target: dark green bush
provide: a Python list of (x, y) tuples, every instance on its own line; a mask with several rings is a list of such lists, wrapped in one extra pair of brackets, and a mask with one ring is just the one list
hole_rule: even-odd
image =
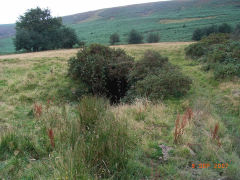
[(80, 80), (87, 85), (91, 93), (95, 95), (104, 96), (110, 99), (112, 103), (118, 102), (125, 94), (129, 87), (128, 86), (127, 78), (130, 71), (133, 65), (133, 58), (127, 55), (124, 50), (118, 49), (112, 49), (102, 45), (94, 44), (89, 47), (79, 51), (76, 57), (71, 58), (69, 61), (69, 74), (72, 78), (76, 80)]
[(192, 39), (193, 40), (197, 41), (201, 40), (201, 39), (204, 35), (204, 31), (202, 29), (198, 28), (193, 32)]
[(139, 44), (143, 42), (143, 36), (137, 31), (133, 29), (129, 34), (128, 41), (129, 44)]
[(200, 57), (204, 55), (206, 52), (206, 51), (205, 47), (203, 43), (194, 43), (196, 44), (192, 44), (185, 48), (186, 57), (187, 56), (195, 59)]
[(231, 35), (222, 33), (218, 33), (216, 34), (212, 34), (207, 37), (206, 37), (201, 40), (202, 44), (203, 42), (205, 46), (208, 45), (218, 44), (222, 44), (226, 43), (230, 40), (230, 36)]
[(220, 79), (226, 78), (230, 78), (236, 76), (240, 77), (240, 42), (238, 41), (234, 41), (230, 39), (230, 35), (228, 34), (218, 33), (220, 34), (212, 34), (207, 37), (204, 38), (199, 42), (191, 45), (185, 49), (186, 56), (190, 57), (194, 59), (201, 60), (202, 63), (204, 63), (203, 68), (205, 70), (213, 70), (215, 78)]
[(192, 44), (185, 48), (185, 50), (186, 56), (195, 59), (200, 59), (198, 58), (202, 57), (207, 54), (210, 49), (212, 49), (214, 48), (209, 46), (214, 45), (216, 45), (223, 44), (228, 42), (230, 38), (230, 35), (228, 34), (219, 33), (217, 34), (212, 34), (207, 37), (203, 38), (202, 40), (197, 43)]
[(231, 33), (232, 32), (232, 28), (229, 24), (225, 23), (223, 23), (223, 24), (219, 26), (218, 31), (218, 32), (223, 33)]
[(223, 34), (228, 33), (226, 34), (231, 33), (232, 33), (233, 29), (232, 28), (229, 24), (225, 23), (223, 23), (223, 24), (219, 26), (215, 25), (213, 25), (201, 28), (197, 28), (193, 33), (192, 38), (192, 40), (198, 41), (202, 39), (204, 37), (208, 36), (212, 34), (225, 33)]
[(215, 78), (219, 79), (230, 78), (236, 76), (240, 77), (240, 63), (238, 64), (229, 63), (224, 65), (220, 64), (216, 64), (214, 67), (214, 72)]
[(146, 51), (142, 59), (137, 62), (134, 66), (134, 68), (129, 77), (129, 82), (131, 82), (131, 88), (128, 92), (127, 96), (125, 99), (126, 101), (130, 101), (138, 97), (145, 97), (151, 100), (155, 100), (162, 99), (169, 97), (179, 97), (185, 94), (190, 89), (191, 81), (190, 79), (182, 74), (179, 69), (168, 62), (168, 58), (161, 56), (157, 51)]
[(120, 42), (120, 38), (118, 34), (119, 33), (115, 33), (110, 36), (110, 40), (109, 41), (111, 45), (115, 45), (113, 44)]
[(160, 37), (159, 33), (150, 33), (147, 38), (147, 42), (150, 43), (155, 43), (160, 41)]

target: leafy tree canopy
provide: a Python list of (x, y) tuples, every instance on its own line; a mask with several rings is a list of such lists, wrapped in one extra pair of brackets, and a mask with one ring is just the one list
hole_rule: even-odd
[(79, 43), (77, 36), (73, 30), (69, 28), (64, 26), (60, 17), (52, 17), (49, 9), (42, 9), (38, 7), (37, 8), (28, 10), (24, 15), (20, 16), (18, 21), (16, 23), (16, 36), (14, 41), (16, 50), (20, 50), (23, 49), (29, 51), (38, 51), (51, 49), (66, 48), (71, 48), (75, 44)]
[(130, 31), (128, 39), (128, 43), (131, 44), (138, 44), (142, 43), (143, 39), (143, 36), (137, 31), (133, 29), (133, 30)]
[(118, 34), (119, 33), (115, 33), (110, 36), (110, 41), (109, 41), (111, 45), (115, 45), (113, 44), (120, 42), (120, 38)]

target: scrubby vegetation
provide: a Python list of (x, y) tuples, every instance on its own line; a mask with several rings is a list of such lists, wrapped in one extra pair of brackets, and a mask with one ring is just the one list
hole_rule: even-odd
[(69, 75), (76, 80), (80, 80), (88, 86), (89, 92), (95, 95), (104, 96), (110, 99), (112, 103), (120, 102), (120, 99), (124, 97), (129, 87), (127, 78), (129, 73), (132, 68), (134, 62), (132, 57), (128, 56), (123, 50), (119, 49), (112, 49), (102, 45), (94, 44), (89, 47), (79, 51), (76, 57), (71, 58), (69, 62)]
[(233, 32), (233, 28), (228, 24), (227, 23), (223, 23), (223, 24), (219, 26), (215, 25), (212, 25), (207, 27), (201, 28), (197, 28), (193, 33), (192, 40), (198, 41), (202, 39), (204, 37), (206, 37), (210, 35), (211, 34), (216, 33), (214, 34), (221, 33), (225, 33), (229, 34)]
[[(50, 52), (32, 53), (0, 57), (1, 74), (0, 79), (0, 104), (1, 108), (0, 115), (0, 179), (150, 179), (177, 179), (181, 180), (204, 179), (219, 179), (223, 178), (238, 179), (240, 162), (239, 130), (239, 96), (240, 80), (220, 82), (212, 78), (212, 72), (201, 71), (201, 67), (197, 62), (184, 58), (184, 48), (188, 43), (166, 43), (160, 44), (131, 45), (121, 46), (129, 56), (135, 57), (136, 62), (142, 62), (145, 52), (153, 49), (162, 55), (159, 61), (154, 62), (168, 63), (181, 68), (181, 74), (192, 78), (192, 88), (188, 94), (179, 98), (167, 98), (155, 103), (143, 98), (137, 99), (130, 104), (120, 104), (111, 106), (106, 99), (89, 96), (83, 96), (77, 101), (72, 101), (78, 92), (80, 84), (83, 92), (85, 87), (81, 81), (72, 80), (67, 76), (68, 68), (67, 64), (70, 57), (76, 54), (77, 49)], [(204, 168), (200, 168), (202, 163), (206, 164)], [(151, 51), (149, 56), (155, 53)]]
[(128, 93), (126, 99), (133, 99), (137, 97), (140, 98), (148, 98), (151, 100), (159, 100), (163, 99), (167, 97), (179, 97), (182, 95), (186, 94), (189, 89), (190, 89), (191, 81), (188, 77), (184, 76), (177, 67), (174, 66), (169, 62), (167, 57), (162, 57), (158, 52), (149, 50), (144, 53), (144, 56), (140, 60), (136, 62), (131, 72), (129, 77), (129, 81), (131, 85), (131, 88)]
[(133, 58), (129, 56), (122, 49), (111, 49), (105, 46), (94, 44), (89, 47), (79, 51), (76, 57), (71, 58), (69, 62), (69, 74), (73, 79), (82, 81), (88, 88), (90, 93), (94, 95), (103, 96), (109, 98), (112, 103), (119, 103), (121, 99), (128, 101), (138, 98), (148, 98), (151, 100), (160, 100), (169, 97), (179, 97), (186, 94), (190, 88), (191, 80), (182, 74), (178, 68), (169, 63), (168, 58), (161, 56), (157, 51), (146, 51), (142, 59), (134, 63)]
[(193, 44), (186, 48), (186, 55), (191, 58), (195, 59), (204, 64), (203, 69), (206, 70), (213, 70), (215, 78), (222, 79), (227, 78), (240, 77), (240, 45), (239, 41), (235, 41), (231, 39), (230, 40), (230, 35), (226, 34), (212, 34), (199, 42), (195, 44)]

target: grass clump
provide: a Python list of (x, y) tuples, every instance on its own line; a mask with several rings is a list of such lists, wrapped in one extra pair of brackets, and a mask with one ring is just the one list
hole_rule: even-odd
[(51, 118), (56, 112), (49, 110), (49, 114), (42, 118), (46, 120), (45, 128), (49, 130), (50, 126), (55, 136), (55, 146), (54, 150), (59, 153), (61, 157), (69, 157), (67, 158), (61, 158), (62, 163), (67, 165), (61, 166), (57, 166), (57, 170), (59, 175), (72, 179), (85, 178), (89, 179), (100, 178), (108, 178), (112, 177), (116, 178), (133, 176), (131, 174), (127, 174), (128, 163), (134, 159), (134, 154), (131, 153), (137, 146), (134, 140), (136, 140), (129, 129), (125, 120), (123, 119), (119, 119), (112, 114), (108, 109), (109, 105), (107, 101), (101, 98), (93, 97), (83, 97), (75, 110), (75, 115), (69, 119), (68, 113), (73, 113), (63, 109), (60, 115), (57, 116), (61, 119), (57, 121), (51, 120)]

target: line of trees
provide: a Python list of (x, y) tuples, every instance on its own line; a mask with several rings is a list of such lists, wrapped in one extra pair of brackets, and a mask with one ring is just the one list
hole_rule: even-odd
[[(143, 43), (143, 40), (144, 38), (142, 34), (134, 29), (130, 31), (128, 35), (128, 44), (138, 44)], [(160, 41), (160, 37), (159, 33), (149, 33), (146, 40), (147, 40), (148, 43), (155, 43)], [(116, 43), (120, 42), (120, 37), (118, 33), (115, 33), (110, 36), (109, 44), (110, 43), (112, 45), (116, 44)]]
[[(208, 36), (211, 34), (216, 33), (231, 33), (235, 32), (238, 27), (237, 25), (235, 29), (230, 25), (226, 23), (224, 23), (220, 25), (219, 26), (215, 25), (208, 26), (203, 28), (198, 28), (194, 31), (192, 36), (192, 40), (198, 41), (202, 39), (203, 37)], [(240, 26), (239, 27), (240, 29)]]
[(38, 51), (55, 49), (66, 48), (71, 48), (75, 45), (80, 43), (76, 34), (74, 30), (68, 27), (64, 26), (62, 22), (62, 18), (58, 17), (52, 17), (49, 9), (42, 9), (38, 7), (37, 8), (28, 10), (24, 15), (20, 16), (18, 21), (16, 23), (16, 35), (14, 41), (15, 47), (17, 51), (21, 50), (28, 51)]

